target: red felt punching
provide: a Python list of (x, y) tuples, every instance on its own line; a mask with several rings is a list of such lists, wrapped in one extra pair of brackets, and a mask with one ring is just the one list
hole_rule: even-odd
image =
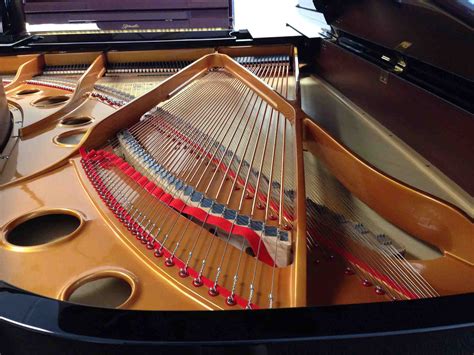
[[(85, 151), (80, 151), (81, 155), (84, 159), (83, 163), (84, 167), (88, 167), (89, 172), (88, 176), (93, 177), (94, 181), (94, 187), (105, 196), (103, 199), (115, 214), (120, 217), (123, 222), (131, 225), (149, 242), (153, 244), (153, 249), (161, 251), (167, 260), (172, 260), (172, 265), (176, 266), (180, 271), (185, 270), (186, 275), (194, 279), (199, 279), (202, 285), (210, 289), (215, 287), (216, 294), (227, 299), (231, 297), (234, 303), (245, 309), (249, 304), (248, 300), (238, 295), (234, 294), (229, 290), (219, 285), (214, 285), (214, 281), (200, 274), (194, 269), (187, 265), (157, 241), (153, 240), (151, 236), (145, 231), (140, 226), (132, 217), (111, 194), (95, 169), (95, 165), (88, 159)], [(169, 194), (163, 194), (163, 190), (150, 181), (144, 183), (144, 177), (133, 174), (134, 177), (143, 183), (143, 187), (148, 191), (153, 191), (152, 195), (163, 201), (169, 201), (169, 205), (175, 209), (186, 211), (183, 213), (192, 214), (203, 221), (207, 218), (208, 224), (212, 221), (222, 223), (219, 219), (229, 222), (221, 217), (211, 216), (201, 209), (188, 206), (181, 200), (175, 199)], [(253, 232), (249, 228), (238, 226), (227, 226), (223, 224), (222, 229), (228, 228), (234, 232), (240, 228), (242, 233)], [(250, 303), (250, 309), (259, 309), (257, 305)], [(122, 170), (129, 171), (129, 167), (124, 166)], [(108, 156), (112, 162), (117, 160)], [(121, 171), (124, 163), (120, 162)], [(247, 234), (246, 238), (254, 238)], [(195, 284), (196, 288), (200, 286)]]
[[(255, 231), (248, 227), (238, 225), (220, 216), (213, 215), (206, 211), (200, 208), (188, 205), (184, 201), (177, 199), (172, 195), (163, 191), (159, 186), (151, 191), (145, 187), (146, 190), (166, 204), (179, 212), (193, 217), (198, 220), (215, 226), (227, 233), (234, 235), (238, 235), (246, 239), (258, 259), (274, 267), (274, 262), (260, 236)], [(139, 184), (142, 186), (145, 177), (126, 162), (121, 163), (117, 166)], [(113, 164), (115, 159), (109, 161)], [(109, 156), (115, 155), (109, 152)]]

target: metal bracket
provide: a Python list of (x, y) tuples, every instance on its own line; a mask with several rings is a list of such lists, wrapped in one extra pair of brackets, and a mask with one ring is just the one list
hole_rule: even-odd
[(385, 70), (381, 69), (379, 77), (379, 81), (383, 83), (383, 84), (387, 84), (388, 82), (389, 72)]
[(321, 37), (322, 38), (329, 41), (334, 42), (336, 42), (338, 38), (338, 37), (337, 33), (333, 30), (329, 30), (323, 27), (319, 33)]

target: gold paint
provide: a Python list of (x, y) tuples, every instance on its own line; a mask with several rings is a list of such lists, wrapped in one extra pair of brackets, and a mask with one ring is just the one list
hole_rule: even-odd
[(14, 98), (19, 100), (25, 97), (25, 96), (36, 95), (40, 95), (42, 92), (42, 90), (38, 89), (31, 89), (34, 90), (39, 90), (34, 92), (28, 93), (22, 93), (28, 91), (28, 89), (20, 89), (22, 90), (18, 90), (13, 94), (14, 96)]
[(66, 285), (57, 297), (60, 300), (67, 301), (74, 291), (81, 286), (89, 282), (108, 277), (113, 277), (121, 279), (128, 283), (131, 288), (130, 296), (120, 305), (115, 308), (119, 309), (128, 308), (139, 295), (139, 281), (138, 277), (127, 270), (120, 268), (99, 267), (78, 276), (77, 279)]
[[(46, 96), (31, 102), (31, 105), (41, 109), (44, 108), (49, 108), (63, 105), (67, 103), (70, 98), (71, 95), (62, 95), (60, 96)], [(49, 102), (51, 101), (58, 100), (56, 99), (61, 99), (60, 101), (56, 102)]]
[[(29, 57), (27, 61), (23, 61), (22, 56), (11, 57), (17, 64), (22, 63), (16, 70), (16, 74), (14, 78), (10, 83), (5, 86), (6, 92), (10, 92), (18, 87), (24, 83), (24, 82), (41, 73), (44, 65), (44, 55), (37, 55), (35, 56)], [(3, 60), (5, 59), (1, 59), (0, 65), (4, 65)]]
[[(84, 216), (79, 212), (71, 209), (63, 208), (56, 208), (54, 209), (40, 209), (25, 214), (9, 222), (1, 228), (2, 234), (0, 237), (0, 244), (5, 248), (17, 252), (23, 252), (27, 253), (46, 249), (54, 245), (66, 242), (68, 240), (78, 235), (84, 225), (85, 221)], [(19, 225), (33, 218), (52, 214), (67, 214), (76, 217), (79, 221), (78, 227), (71, 233), (47, 243), (33, 246), (20, 246), (12, 244), (8, 241), (8, 236), (9, 232)]]
[[(51, 243), (41, 248), (37, 247), (28, 249), (28, 252), (19, 252), (2, 244), (0, 248), (0, 256), (2, 263), (0, 270), (0, 278), (21, 288), (49, 297), (57, 298), (66, 286), (75, 282), (80, 276), (102, 267), (125, 270), (137, 277), (140, 290), (134, 301), (126, 307), (135, 309), (209, 309), (209, 307), (188, 297), (175, 287), (170, 287), (170, 281), (165, 278), (155, 266), (147, 266), (150, 261), (143, 260), (135, 253), (130, 253), (130, 247), (125, 247), (122, 238), (128, 238), (127, 243), (135, 243), (134, 248), (143, 248), (139, 243), (133, 240), (126, 229), (121, 229), (122, 236), (117, 233), (116, 226), (111, 227), (103, 215), (111, 212), (101, 210), (105, 207), (96, 194), (97, 204), (102, 204), (99, 211), (90, 201), (87, 192), (82, 188), (72, 165), (68, 165), (49, 173), (44, 174), (39, 178), (19, 184), (37, 193), (36, 201), (42, 202), (38, 209), (62, 209), (66, 206), (74, 206), (76, 210), (80, 210), (84, 221), (87, 221), (74, 236), (55, 243)], [(0, 215), (0, 224), (6, 224), (17, 217), (31, 212), (31, 196), (15, 186), (1, 190), (2, 205)], [(6, 210), (5, 206), (15, 206)], [(50, 193), (53, 186), (55, 193)], [(2, 229), (3, 239), (5, 234)]]
[(309, 119), (305, 119), (306, 136), (307, 146), (310, 151), (323, 161), (334, 176), (353, 194), (387, 220), (412, 235), (436, 247), (443, 252), (449, 252), (459, 259), (471, 264), (474, 260), (474, 224), (472, 219), (456, 207), (448, 203), (428, 195), (390, 177), (363, 161), (336, 141), (320, 127)]
[[(89, 125), (90, 124), (94, 122), (94, 120), (92, 117), (88, 116), (79, 116), (75, 115), (73, 116), (69, 116), (62, 119), (61, 120), (58, 124), (57, 126), (59, 127), (68, 128), (83, 126)], [(76, 124), (66, 124), (63, 122), (66, 122), (70, 120), (74, 120), (76, 119), (86, 119), (86, 121), (82, 123)]]
[[(302, 156), (303, 145), (325, 162), (339, 180), (355, 195), (393, 223), (443, 250), (446, 256), (435, 260), (410, 261), (441, 295), (473, 291), (474, 286), (465, 280), (473, 279), (473, 223), (464, 214), (450, 205), (419, 192), (372, 168), (333, 139), (318, 126), (306, 119), (267, 85), (225, 55), (208, 53), (214, 49), (207, 49), (203, 55), (201, 50), (189, 50), (181, 55), (192, 59), (208, 54), (124, 107), (116, 110), (86, 96), (91, 92), (95, 81), (104, 73), (106, 60), (124, 63), (134, 57), (133, 52), (113, 52), (103, 55), (92, 54), (83, 56), (84, 60), (97, 57), (80, 82), (76, 91), (65, 106), (58, 110), (39, 109), (29, 104), (34, 99), (28, 95), (19, 98), (10, 90), (10, 103), (19, 109), (27, 121), (23, 138), (19, 143), (28, 154), (20, 152), (17, 161), (11, 160), (6, 168), (18, 178), (0, 185), (1, 202), (0, 209), (0, 259), (2, 263), (0, 279), (27, 290), (49, 297), (67, 299), (75, 288), (88, 281), (107, 276), (121, 277), (132, 286), (132, 295), (119, 307), (130, 309), (164, 309), (201, 310), (216, 309), (231, 310), (240, 308), (226, 306), (223, 297), (210, 297), (205, 287), (192, 287), (190, 278), (179, 278), (176, 267), (168, 268), (129, 233), (106, 207), (89, 182), (78, 162), (78, 147), (97, 148), (119, 130), (137, 122), (141, 115), (166, 99), (171, 92), (212, 65), (224, 66), (287, 116), (296, 128), (297, 203), (296, 237), (294, 241), (295, 259), (292, 265), (278, 270), (278, 298), (282, 307), (307, 305), (306, 292), (315, 288), (319, 295), (324, 295), (326, 302), (344, 303), (382, 300), (361, 287), (354, 278), (328, 289), (322, 286), (333, 281), (335, 265), (316, 266), (308, 260), (312, 255), (306, 255), (304, 187)], [(23, 221), (54, 210), (80, 217), (80, 225), (73, 233), (46, 244), (30, 247), (13, 246), (6, 241), (7, 232)], [(75, 116), (86, 116), (94, 119), (89, 128), (79, 129), (86, 133), (80, 144), (69, 150), (55, 144), (53, 139), (65, 131), (61, 119)], [(46, 56), (48, 63), (67, 61), (75, 62), (73, 53), (55, 57)], [(30, 74), (23, 70), (23, 79), (32, 74), (32, 69), (43, 66), (41, 56), (30, 63)], [(40, 95), (51, 96), (64, 94), (63, 90), (43, 87)], [(180, 51), (157, 52), (148, 51), (147, 56), (160, 58), (170, 56)], [(265, 272), (260, 282), (264, 294), (268, 285)], [(238, 54), (238, 49), (218, 48), (230, 55)], [(33, 87), (22, 82), (16, 85), (15, 90)], [(235, 255), (230, 258), (230, 270), (236, 265)], [(259, 51), (271, 53), (271, 49), (255, 49)], [(286, 48), (278, 47), (277, 52), (286, 52)], [(265, 297), (261, 296), (260, 303), (265, 306)], [(251, 54), (253, 49), (245, 48), (245, 53)], [(185, 241), (193, 240), (191, 235), (185, 237)], [(217, 245), (216, 256), (221, 249)]]
[[(87, 129), (73, 129), (66, 132), (64, 132), (58, 135), (53, 138), (53, 143), (61, 147), (67, 147), (67, 148), (79, 146), (84, 139), (84, 136), (87, 131)], [(81, 140), (79, 143), (75, 144), (69, 143), (64, 143), (60, 140), (69, 136), (76, 135), (78, 134), (82, 134)]]

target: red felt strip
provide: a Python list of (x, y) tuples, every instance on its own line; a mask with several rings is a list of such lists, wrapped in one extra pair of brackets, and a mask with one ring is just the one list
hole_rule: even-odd
[(369, 265), (352, 254), (341, 248), (331, 241), (321, 236), (313, 230), (308, 232), (319, 242), (335, 252), (351, 263), (362, 269), (366, 272), (371, 275), (375, 278), (382, 281), (395, 290), (410, 299), (419, 299), (419, 296), (398, 283), (389, 277), (381, 273), (377, 270), (373, 268)]
[[(274, 261), (270, 255), (265, 245), (261, 240), (259, 235), (254, 231), (248, 227), (244, 226), (236, 225), (223, 217), (212, 215), (200, 208), (187, 205), (182, 200), (176, 199), (170, 194), (164, 193), (160, 187), (151, 193), (163, 202), (181, 213), (184, 213), (191, 216), (200, 221), (216, 226), (225, 232), (240, 236), (246, 239), (249, 243), (254, 253), (258, 259), (272, 266), (274, 265)], [(133, 178), (138, 183), (143, 176), (131, 166), (125, 162), (120, 165), (120, 169)]]
[[(253, 230), (245, 226), (236, 225), (222, 217), (212, 215), (200, 208), (187, 205), (182, 201), (176, 199), (170, 194), (162, 194), (159, 198), (160, 200), (180, 212), (192, 216), (202, 222), (214, 225), (218, 227), (225, 232), (242, 236), (248, 241), (254, 253), (258, 258), (260, 260), (272, 266), (275, 264), (269, 253), (264, 243), (260, 241), (260, 236), (256, 234)], [(141, 175), (138, 171), (133, 176), (137, 183)]]
[[(111, 194), (93, 166), (88, 159), (84, 159), (83, 165), (88, 167), (89, 170), (94, 170), (97, 177), (95, 180), (95, 188), (100, 191), (102, 195), (110, 196), (109, 204), (114, 207), (119, 211), (125, 211), (125, 210)], [(162, 246), (156, 240), (154, 243), (154, 250), (161, 248), (165, 258), (170, 258), (172, 254), (166, 247)], [(233, 295), (236, 303), (243, 308), (247, 308), (248, 301), (244, 298), (237, 295)], [(231, 295), (231, 291), (219, 285), (216, 288), (220, 296), (227, 298)], [(138, 231), (144, 233), (144, 232), (132, 218), (129, 214), (125, 212), (123, 216), (125, 221), (128, 221), (138, 228)], [(185, 264), (182, 260), (175, 256), (173, 256), (173, 264), (179, 269), (185, 268)], [(210, 288), (214, 287), (214, 282), (210, 279), (204, 276), (201, 276), (201, 280), (204, 286)], [(188, 266), (187, 269), (189, 276), (194, 279), (198, 277), (199, 273), (194, 269)], [(252, 309), (258, 309), (259, 307), (252, 303), (251, 306)], [(149, 241), (152, 242), (152, 237), (145, 234)], [(83, 153), (86, 151), (81, 151), (81, 155), (84, 157)], [(161, 189), (158, 186), (157, 189)], [(147, 186), (152, 186), (148, 184)]]

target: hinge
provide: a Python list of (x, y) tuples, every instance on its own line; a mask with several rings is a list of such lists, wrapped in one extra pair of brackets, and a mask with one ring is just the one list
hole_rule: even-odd
[[(396, 64), (394, 67), (394, 72), (397, 73), (401, 73), (406, 69), (407, 65), (406, 61), (403, 57), (399, 56)], [(408, 41), (403, 41), (400, 43), (394, 48), (396, 52), (402, 53), (413, 45), (413, 43)]]
[[(349, 36), (345, 36), (342, 32), (340, 36), (336, 37), (338, 40), (338, 44), (354, 53), (355, 54), (369, 60), (370, 61), (381, 67), (382, 70), (397, 74), (401, 74), (407, 70), (408, 64), (404, 56), (401, 52), (391, 51), (385, 48), (374, 45)], [(411, 44), (410, 42), (402, 42), (399, 48), (409, 48)], [(382, 82), (386, 83), (386, 77), (381, 77)]]
[(397, 74), (403, 73), (405, 70), (407, 66), (407, 64), (404, 58), (400, 57), (396, 58), (390, 57), (386, 55), (381, 55), (381, 59), (386, 62), (392, 67), (387, 70), (389, 70)]
[(397, 63), (394, 68), (394, 71), (399, 74), (400, 73), (401, 73), (406, 69), (407, 65), (406, 61), (402, 58), (400, 58), (397, 62)]

